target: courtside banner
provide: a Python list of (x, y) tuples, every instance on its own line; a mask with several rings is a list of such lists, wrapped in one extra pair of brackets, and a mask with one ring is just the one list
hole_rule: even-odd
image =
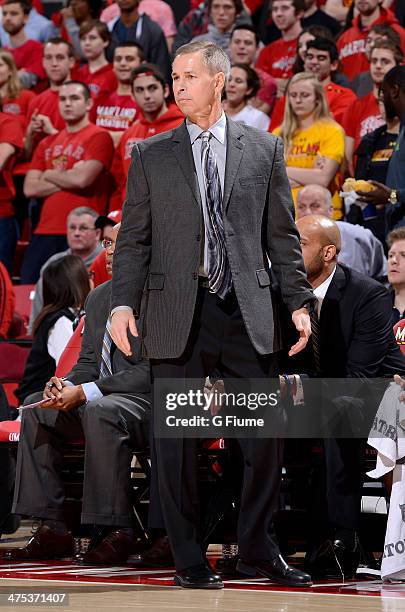
[(400, 385), (388, 378), (368, 379), (353, 378), (335, 379), (311, 378), (295, 375), (286, 375), (271, 379), (176, 379), (155, 379), (153, 389), (153, 413), (155, 437), (160, 438), (347, 438), (361, 439), (389, 437), (396, 441), (398, 437), (405, 435), (398, 413), (405, 408), (402, 396), (405, 395)]

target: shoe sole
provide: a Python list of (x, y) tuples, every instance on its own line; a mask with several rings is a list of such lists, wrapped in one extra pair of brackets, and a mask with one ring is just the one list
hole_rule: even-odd
[(174, 576), (173, 580), (175, 585), (183, 588), (196, 589), (220, 589), (224, 588), (224, 587), (223, 583), (217, 584), (209, 584), (198, 586), (200, 585), (192, 585), (186, 584), (181, 581), (178, 576)]
[(236, 567), (236, 568), (240, 573), (245, 574), (253, 578), (259, 575), (264, 577), (279, 584), (286, 586), (295, 587), (310, 587), (313, 585), (312, 581), (304, 583), (300, 582), (294, 582), (290, 580), (286, 580), (282, 578), (260, 571), (258, 568), (247, 565), (239, 560)]

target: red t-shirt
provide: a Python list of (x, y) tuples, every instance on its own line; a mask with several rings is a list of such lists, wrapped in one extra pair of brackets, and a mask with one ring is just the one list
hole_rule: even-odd
[(139, 119), (122, 136), (116, 150), (112, 167), (112, 172), (115, 180), (116, 188), (115, 192), (110, 200), (109, 210), (121, 209), (125, 198), (126, 185), (126, 181), (131, 160), (131, 154), (134, 144), (147, 138), (174, 128), (179, 126), (184, 120), (184, 116), (175, 104), (169, 106), (168, 110), (153, 122), (148, 122), (141, 113)]
[(140, 108), (131, 95), (119, 95), (115, 91), (112, 94), (104, 98), (101, 105), (97, 105), (96, 110), (96, 125), (103, 127), (111, 131), (123, 131), (129, 128), (137, 118)]
[(256, 63), (256, 67), (270, 74), (275, 78), (280, 78), (284, 79), (292, 77), (292, 67), (295, 61), (297, 50), (297, 39), (286, 41), (281, 38), (267, 45), (260, 53)]
[(400, 25), (394, 14), (389, 10), (380, 7), (381, 14), (379, 18), (372, 23), (368, 28), (362, 28), (361, 23), (360, 16), (355, 17), (352, 22), (352, 27), (347, 30), (338, 38), (337, 43), (342, 70), (351, 81), (360, 73), (369, 70), (369, 63), (365, 55), (365, 42), (370, 28), (375, 25), (384, 23), (392, 27), (401, 36), (401, 47), (405, 54), (405, 30)]
[[(12, 201), (15, 196), (15, 189), (12, 177), (12, 169), (15, 162), (16, 155), (12, 155), (0, 173), (0, 217), (8, 217), (14, 215), (14, 210), (12, 205)], [(0, 112), (0, 139), (1, 143), (7, 143), (15, 147), (17, 153), (23, 147), (23, 131), (19, 119), (11, 116), (4, 113)]]
[(47, 137), (41, 141), (36, 150), (31, 165), (31, 169), (43, 171), (47, 169), (70, 170), (79, 161), (97, 160), (103, 164), (103, 169), (91, 186), (80, 190), (62, 190), (45, 198), (42, 209), (39, 223), (36, 229), (35, 234), (60, 235), (66, 234), (66, 223), (67, 217), (71, 210), (80, 206), (89, 206), (101, 214), (105, 214), (105, 210), (108, 188), (107, 190), (108, 171), (114, 151), (113, 140), (107, 131), (92, 124), (91, 123), (77, 132), (71, 133), (65, 129), (58, 134)]
[(384, 121), (381, 115), (376, 98), (372, 91), (369, 94), (355, 101), (347, 110), (343, 118), (342, 124), (347, 136), (355, 139), (355, 150), (364, 136), (384, 124)]
[(15, 307), (15, 296), (12, 283), (9, 275), (4, 265), (0, 261), (0, 338), (6, 338), (13, 319)]
[(106, 268), (106, 251), (104, 250), (99, 253), (99, 254), (95, 259), (89, 268), (89, 272), (93, 274), (93, 278), (94, 288), (101, 284), (107, 281), (111, 278), (108, 274)]
[(20, 46), (15, 48), (9, 47), (5, 47), (6, 50), (10, 52), (13, 56), (17, 66), (17, 69), (23, 69), (29, 72), (37, 75), (39, 79), (44, 79), (46, 76), (43, 66), (43, 44), (37, 41), (29, 39)]
[(112, 68), (112, 64), (108, 64), (93, 73), (90, 72), (88, 65), (81, 67), (77, 72), (77, 80), (81, 81), (87, 84), (95, 100), (101, 100), (104, 96), (108, 96), (111, 92), (116, 90), (118, 85), (117, 80)]
[(49, 89), (41, 93), (29, 103), (27, 121), (31, 120), (32, 115), (36, 110), (38, 114), (45, 115), (49, 117), (55, 129), (59, 131), (65, 129), (65, 122), (61, 116), (59, 110), (59, 91), (56, 91)]
[(2, 101), (2, 111), (7, 114), (18, 117), (21, 123), (23, 129), (25, 130), (27, 123), (28, 109), (31, 102), (36, 98), (36, 94), (30, 90), (22, 89), (18, 96), (14, 99), (6, 98)]

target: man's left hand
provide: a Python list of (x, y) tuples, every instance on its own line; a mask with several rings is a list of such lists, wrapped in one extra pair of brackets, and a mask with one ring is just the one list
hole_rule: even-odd
[(65, 386), (59, 393), (60, 397), (57, 399), (51, 400), (42, 404), (41, 403), (41, 408), (50, 409), (54, 409), (67, 412), (82, 405), (86, 402), (86, 397), (83, 390), (81, 384), (76, 386)]
[(311, 334), (311, 328), (310, 317), (307, 308), (301, 308), (292, 312), (292, 320), (300, 336), (298, 342), (292, 346), (288, 354), (290, 357), (298, 353), (305, 348), (306, 345)]
[(373, 180), (367, 181), (373, 185), (374, 185), (375, 189), (371, 191), (367, 192), (359, 190), (355, 193), (360, 196), (358, 201), (363, 203), (374, 204), (378, 208), (383, 208), (388, 202), (392, 189), (383, 184)]

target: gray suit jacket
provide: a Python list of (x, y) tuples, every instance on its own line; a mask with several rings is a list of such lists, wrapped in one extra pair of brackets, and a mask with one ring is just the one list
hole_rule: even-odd
[[(201, 201), (188, 131), (184, 123), (176, 129), (138, 143), (133, 149), (122, 224), (114, 257), (111, 307), (129, 305), (144, 318), (143, 331), (144, 347), (149, 358), (177, 358), (184, 350), (191, 328), (197, 293), (202, 231)], [(227, 249), (235, 291), (248, 334), (255, 349), (264, 355), (281, 349), (278, 321), (268, 262), (269, 256), (274, 277), (280, 286), (282, 297), (289, 310), (293, 311), (314, 298), (305, 274), (297, 229), (294, 222), (292, 197), (285, 169), (282, 142), (274, 136), (257, 129), (227, 119), (227, 153), (223, 207)]]
[(149, 362), (141, 357), (141, 344), (140, 340), (131, 336), (132, 356), (127, 357), (113, 345), (111, 351), (111, 356), (114, 375), (108, 377), (100, 378), (100, 371), (102, 346), (106, 323), (109, 313), (111, 290), (111, 280), (95, 288), (88, 296), (85, 306), (86, 315), (80, 355), (77, 363), (65, 378), (77, 385), (88, 382), (95, 382), (103, 394), (135, 394), (143, 397), (149, 402), (151, 388)]

